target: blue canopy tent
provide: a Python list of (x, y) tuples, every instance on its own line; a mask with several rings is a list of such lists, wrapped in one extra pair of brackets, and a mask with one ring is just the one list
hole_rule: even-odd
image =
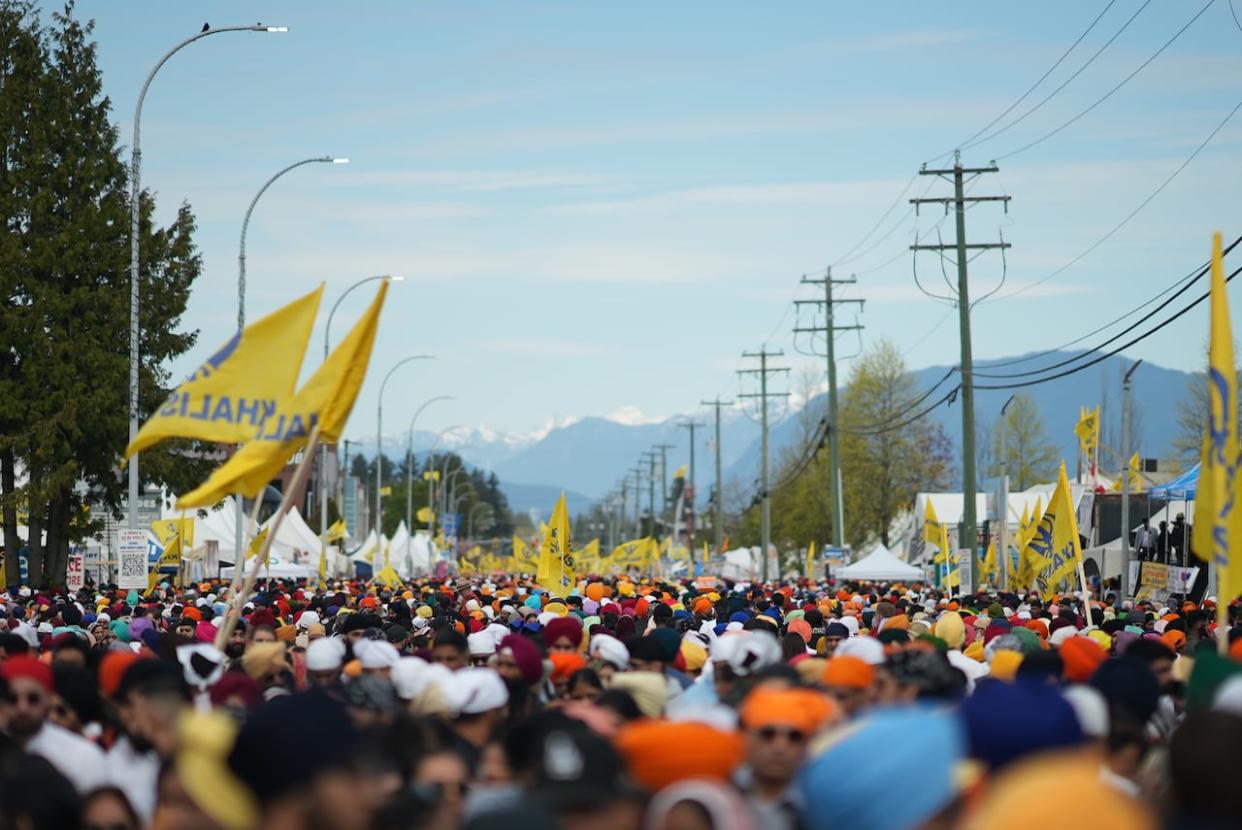
[(1196, 463), (1193, 467), (1173, 480), (1161, 486), (1151, 488), (1149, 492), (1149, 498), (1162, 501), (1175, 500), (1190, 500), (1195, 498), (1200, 469), (1200, 465)]

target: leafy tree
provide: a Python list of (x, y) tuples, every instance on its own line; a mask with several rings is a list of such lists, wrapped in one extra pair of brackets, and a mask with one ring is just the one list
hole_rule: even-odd
[(890, 341), (882, 340), (861, 356), (852, 369), (840, 406), (843, 490), (847, 539), (854, 548), (878, 540), (888, 546), (893, 522), (902, 511), (910, 508), (918, 491), (942, 489), (952, 483), (952, 444), (941, 427), (925, 417), (906, 423), (919, 410), (915, 401), (920, 395), (899, 351)]
[(1056, 447), (1048, 437), (1036, 402), (1028, 393), (1017, 393), (1008, 407), (1004, 417), (993, 426), (991, 440), (993, 462), (989, 471), (992, 476), (1009, 475), (1011, 489), (1022, 491), (1038, 483), (1051, 481), (1056, 476), (1059, 454)]
[[(30, 575), (34, 585), (62, 582), (70, 544), (99, 529), (84, 517), (87, 497), (116, 514), (126, 489), (120, 459), (128, 437), (129, 219), (128, 171), (121, 156), (90, 37), (93, 25), (76, 20), (72, 3), (45, 29), (30, 2), (1, 0), (0, 15), (0, 211), (6, 224), (0, 248), (0, 401), (0, 455), (6, 549), (15, 550), (17, 506), (28, 509)], [(167, 229), (153, 226), (153, 198), (145, 192), (140, 204), (142, 322), (139, 375), (140, 418), (147, 415), (167, 397), (170, 360), (193, 346), (197, 332), (180, 330), (181, 317), (202, 265), (193, 243), (194, 218), (185, 204)], [(184, 445), (169, 444), (143, 454), (144, 482), (181, 490), (205, 476), (210, 463), (183, 455)]]

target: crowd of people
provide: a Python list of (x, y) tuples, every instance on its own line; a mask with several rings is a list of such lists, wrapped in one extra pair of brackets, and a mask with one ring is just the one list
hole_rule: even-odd
[(0, 595), (0, 830), (230, 830), (308, 828), (327, 830), (820, 830), (938, 828), (1021, 830), (1061, 825), (1103, 830), (1242, 827), (1242, 632), (1233, 606), (1219, 629), (1214, 605), (1090, 602), (997, 592), (960, 595), (927, 585), (795, 580), (770, 584), (616, 576), (580, 580), (568, 596), (557, 596), (526, 576), (497, 574), (446, 581), (422, 579), (392, 590), (357, 580), (315, 585), (269, 582), (243, 600), (239, 621), (216, 648), (230, 609), (227, 583), (160, 587), (146, 596), (107, 587), (69, 594), (19, 588)]

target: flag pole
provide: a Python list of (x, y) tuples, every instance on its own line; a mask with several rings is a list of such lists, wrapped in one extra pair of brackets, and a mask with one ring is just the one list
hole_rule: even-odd
[(1218, 653), (1221, 657), (1227, 657), (1229, 653), (1228, 607), (1230, 600), (1221, 589), (1224, 575), (1222, 566), (1218, 563), (1216, 564), (1217, 578), (1216, 637)]
[[(250, 594), (257, 579), (259, 571), (266, 560), (273, 542), (284, 517), (292, 505), (292, 496), (305, 482), (310, 469), (310, 463), (319, 440), (320, 427), (317, 423), (312, 430), (303, 453), (303, 458), (282, 498), (262, 547), (258, 553), (241, 589), (232, 595), (224, 626), (218, 631), (214, 645), (222, 652), (239, 619), (244, 597)], [(235, 563), (234, 579), (236, 580), (243, 563)], [(256, 497), (256, 505), (254, 511), (257, 517), (258, 508), (261, 498)]]

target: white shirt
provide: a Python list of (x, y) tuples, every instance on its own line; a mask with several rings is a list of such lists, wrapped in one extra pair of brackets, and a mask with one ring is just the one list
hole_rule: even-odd
[(46, 759), (71, 782), (81, 795), (108, 784), (104, 753), (98, 746), (68, 730), (51, 723), (45, 723), (37, 734), (26, 743), (25, 750)]
[(149, 824), (154, 816), (160, 760), (154, 751), (137, 752), (127, 737), (121, 737), (112, 747), (106, 755), (107, 774), (108, 782), (124, 792), (131, 805), (144, 824)]

